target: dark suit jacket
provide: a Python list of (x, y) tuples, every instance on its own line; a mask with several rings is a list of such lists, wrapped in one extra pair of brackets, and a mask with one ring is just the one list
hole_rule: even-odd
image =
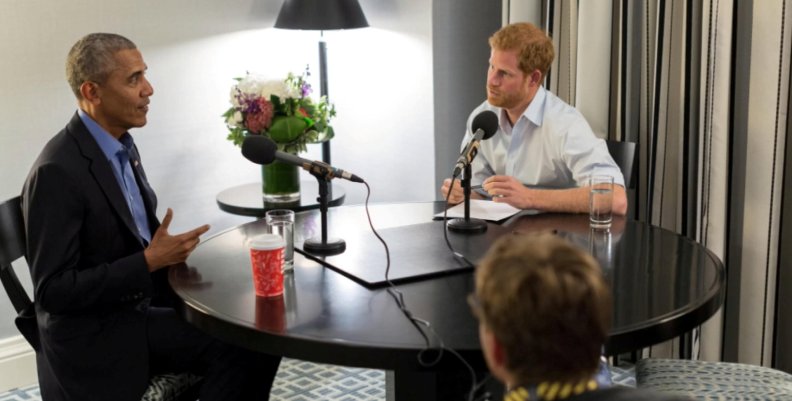
[[(37, 355), (40, 387), (44, 400), (139, 400), (146, 388), (149, 374), (146, 328), (146, 310), (150, 301), (166, 283), (165, 268), (153, 275), (148, 272), (143, 252), (144, 246), (138, 236), (135, 224), (109, 162), (76, 113), (66, 127), (49, 141), (34, 164), (23, 189), (23, 211), (27, 236), (27, 258), (34, 286), (34, 297), (41, 347)], [(155, 216), (156, 198), (146, 181), (141, 165), (136, 172), (153, 231), (159, 226)]]

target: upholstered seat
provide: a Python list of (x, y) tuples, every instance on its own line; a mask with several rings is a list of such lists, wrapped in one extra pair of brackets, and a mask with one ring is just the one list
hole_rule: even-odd
[(638, 361), (636, 365), (636, 386), (659, 392), (685, 394), (697, 400), (792, 400), (792, 375), (770, 368), (746, 364), (669, 359), (659, 359), (649, 358)]
[(199, 397), (197, 393), (198, 387), (197, 385), (200, 381), (202, 377), (188, 373), (181, 373), (177, 374), (163, 374), (152, 377), (149, 382), (149, 387), (142, 397), (141, 401), (168, 401), (195, 400)]

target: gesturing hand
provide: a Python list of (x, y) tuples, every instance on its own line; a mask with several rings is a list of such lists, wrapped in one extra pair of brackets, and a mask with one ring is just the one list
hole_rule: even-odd
[(209, 225), (203, 225), (192, 230), (178, 235), (172, 235), (168, 233), (168, 229), (173, 217), (172, 209), (168, 208), (165, 216), (160, 226), (154, 234), (148, 247), (145, 249), (144, 254), (150, 272), (152, 272), (164, 267), (174, 264), (184, 262), (200, 241), (200, 236), (209, 230)]

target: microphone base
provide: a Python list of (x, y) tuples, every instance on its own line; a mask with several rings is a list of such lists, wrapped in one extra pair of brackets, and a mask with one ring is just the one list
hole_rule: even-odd
[(303, 250), (309, 253), (321, 255), (335, 255), (343, 253), (346, 248), (346, 244), (343, 239), (331, 238), (326, 241), (328, 242), (322, 242), (321, 239), (312, 238), (304, 241)]
[(448, 221), (448, 229), (456, 232), (467, 233), (479, 233), (487, 231), (487, 224), (484, 220), (478, 219), (471, 219), (467, 220), (458, 218)]

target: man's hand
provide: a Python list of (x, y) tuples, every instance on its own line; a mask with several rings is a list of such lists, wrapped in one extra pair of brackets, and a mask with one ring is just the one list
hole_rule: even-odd
[(177, 235), (169, 235), (168, 229), (173, 217), (172, 209), (168, 208), (162, 223), (155, 233), (149, 245), (144, 251), (144, 254), (150, 273), (164, 267), (174, 264), (184, 262), (200, 241), (200, 236), (209, 230), (209, 225), (204, 225), (187, 232)]
[[(484, 181), (483, 188), (491, 195), (494, 202), (503, 202), (520, 209), (531, 209), (549, 212), (572, 213), (588, 213), (589, 207), (589, 198), (590, 186), (566, 189), (539, 189), (526, 187), (514, 177), (506, 176), (492, 176)], [(613, 214), (618, 215), (625, 215), (627, 210), (627, 201), (625, 189), (620, 185), (614, 185), (613, 200)]]
[(523, 209), (531, 209), (536, 208), (532, 200), (532, 190), (526, 187), (518, 180), (510, 176), (496, 175), (488, 178), (484, 181), (482, 186), (489, 194), (494, 202), (506, 203), (516, 208)]
[(448, 196), (448, 192), (451, 185), (452, 179), (445, 179), (442, 186), (440, 190), (444, 200), (445, 199), (448, 198), (448, 204), (454, 205), (460, 203), (464, 200), (464, 194), (460, 184), (458, 180), (452, 191), (450, 196)]

